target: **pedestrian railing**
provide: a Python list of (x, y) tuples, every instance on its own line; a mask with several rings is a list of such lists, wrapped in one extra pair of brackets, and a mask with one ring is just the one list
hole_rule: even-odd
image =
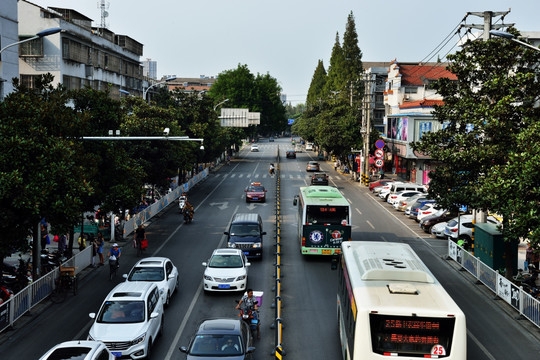
[(448, 240), (448, 256), (459, 264), (480, 282), (483, 284), (500, 298), (506, 302), (522, 316), (540, 328), (540, 301), (534, 298), (520, 287), (482, 262), (453, 241)]
[[(55, 287), (56, 281), (60, 274), (59, 268), (56, 268), (51, 271), (30, 284), (4, 303), (0, 305), (0, 333), (8, 328), (12, 328), (17, 320), (49, 296)], [(66, 266), (75, 267), (75, 274), (79, 273), (91, 264), (93, 252), (92, 247), (87, 247), (62, 264), (62, 266)]]

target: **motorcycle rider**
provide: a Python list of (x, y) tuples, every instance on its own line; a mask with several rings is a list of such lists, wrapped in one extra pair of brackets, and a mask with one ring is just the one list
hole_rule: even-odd
[(260, 339), (260, 323), (258, 320), (259, 316), (258, 311), (257, 299), (253, 295), (253, 290), (248, 288), (246, 293), (240, 300), (235, 308), (239, 310), (243, 303), (244, 312), (250, 310), (252, 311), (253, 319), (257, 321), (257, 338)]
[(269, 172), (270, 176), (273, 176), (275, 171), (274, 165), (275, 164), (271, 163), (270, 164)]
[(186, 201), (184, 207), (184, 217), (188, 217), (190, 221), (193, 219), (194, 212), (194, 208), (192, 204), (186, 199)]

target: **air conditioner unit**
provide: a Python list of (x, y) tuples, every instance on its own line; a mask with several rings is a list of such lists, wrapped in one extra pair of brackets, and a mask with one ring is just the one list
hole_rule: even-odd
[(409, 95), (404, 95), (404, 100), (409, 100)]

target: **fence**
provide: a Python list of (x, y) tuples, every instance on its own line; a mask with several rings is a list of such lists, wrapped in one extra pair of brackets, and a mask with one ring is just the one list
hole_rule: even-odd
[[(56, 268), (30, 284), (4, 303), (0, 305), (0, 332), (14, 325), (15, 321), (28, 312), (34, 307), (49, 296), (55, 287), (56, 281), (60, 274), (58, 268)], [(68, 266), (75, 267), (75, 274), (79, 273), (91, 264), (93, 251), (92, 247), (88, 247), (62, 264), (62, 266)]]
[(143, 224), (154, 216), (158, 214), (170, 204), (174, 202), (183, 192), (187, 192), (203, 179), (207, 177), (210, 169), (206, 168), (204, 170), (194, 176), (185, 183), (179, 186), (168, 194), (135, 215), (125, 222), (123, 236), (124, 238), (131, 233), (136, 230), (139, 225)]
[(522, 316), (524, 317), (540, 328), (540, 301), (534, 298), (520, 287), (483, 263), (477, 258), (449, 239), (448, 244), (448, 256), (459, 264), (466, 270), (500, 298), (505, 301)]

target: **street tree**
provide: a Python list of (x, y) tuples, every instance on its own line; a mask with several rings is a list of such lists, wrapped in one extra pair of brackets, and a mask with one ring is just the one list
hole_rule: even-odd
[(422, 140), (413, 144), (413, 149), (429, 155), (438, 165), (435, 171), (430, 172), (431, 181), (429, 191), (443, 207), (450, 208), (467, 204), (470, 208), (499, 213), (504, 220), (500, 229), (506, 246), (507, 276), (511, 268), (510, 243), (522, 239), (527, 239), (537, 248), (539, 244), (539, 211), (540, 195), (538, 191), (540, 162), (538, 142), (538, 120), (540, 113), (538, 102), (540, 98), (540, 53), (503, 39), (494, 39), (489, 41), (468, 41), (462, 50), (448, 57), (450, 61), (449, 70), (457, 76), (457, 81), (441, 78), (434, 86), (444, 99), (444, 105), (435, 108), (435, 115), (444, 125), (442, 130), (423, 135)]

